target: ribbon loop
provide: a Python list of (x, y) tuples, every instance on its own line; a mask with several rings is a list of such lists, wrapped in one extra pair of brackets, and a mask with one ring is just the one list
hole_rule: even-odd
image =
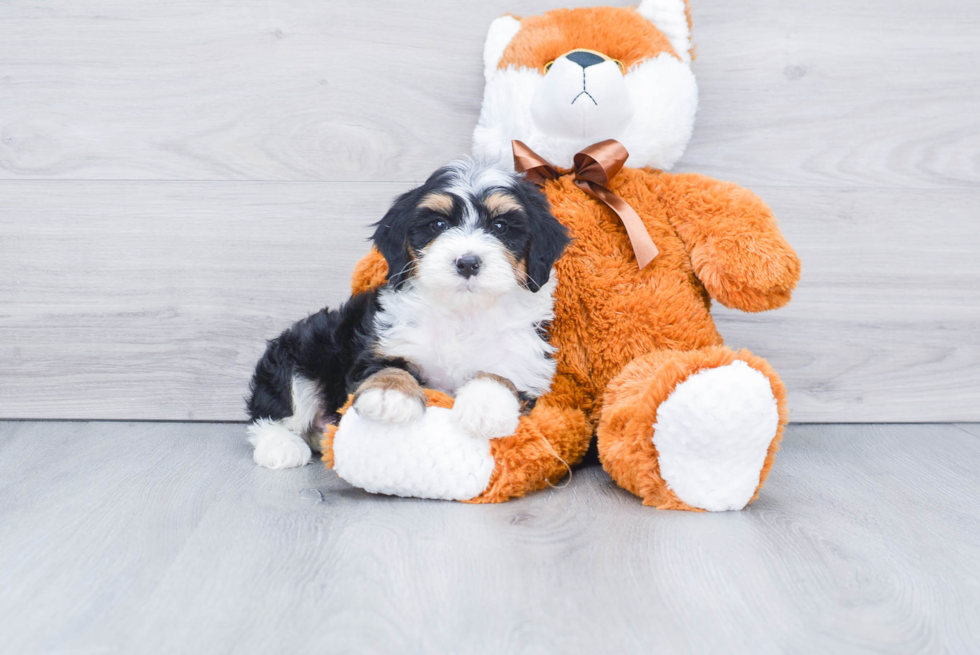
[(628, 152), (622, 144), (612, 138), (592, 145), (582, 150), (574, 156), (574, 164), (577, 178), (587, 180), (605, 186), (619, 173), (628, 158)]
[[(622, 168), (628, 158), (628, 150), (616, 140), (610, 139), (589, 146), (574, 156), (574, 182), (582, 191), (603, 203), (619, 217), (625, 228), (630, 239), (639, 268), (645, 268), (658, 254), (658, 250), (641, 219), (632, 207), (607, 187), (610, 181)], [(532, 182), (541, 185), (547, 180), (557, 179), (560, 175), (557, 169), (522, 142), (515, 139), (512, 143), (514, 156), (515, 169)]]
[(525, 144), (518, 140), (513, 140), (512, 144), (515, 166), (515, 170), (525, 174), (526, 179), (540, 186), (546, 180), (559, 178), (559, 173), (549, 162), (538, 155)]

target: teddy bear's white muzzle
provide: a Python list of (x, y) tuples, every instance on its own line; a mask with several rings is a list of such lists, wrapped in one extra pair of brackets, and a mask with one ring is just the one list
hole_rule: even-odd
[(627, 127), (633, 115), (633, 102), (618, 64), (611, 60), (585, 67), (565, 56), (557, 59), (548, 71), (533, 98), (531, 109), (532, 117), (538, 129), (551, 136), (564, 138), (599, 139), (615, 138)]

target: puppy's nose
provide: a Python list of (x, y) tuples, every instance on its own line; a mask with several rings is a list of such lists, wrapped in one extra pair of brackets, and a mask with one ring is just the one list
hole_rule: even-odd
[(458, 258), (455, 262), (455, 264), (458, 274), (467, 279), (479, 273), (481, 262), (479, 256), (468, 254)]
[(579, 65), (584, 69), (594, 65), (603, 63), (606, 59), (594, 53), (586, 51), (578, 50), (565, 55), (566, 58)]

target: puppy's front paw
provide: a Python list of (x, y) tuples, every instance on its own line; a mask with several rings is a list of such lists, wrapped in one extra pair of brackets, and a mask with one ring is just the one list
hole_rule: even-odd
[(412, 375), (402, 369), (388, 368), (380, 371), (367, 378), (356, 390), (353, 403), (354, 409), (365, 418), (386, 423), (408, 423), (418, 420), (424, 415), (426, 404), (425, 392)]
[(452, 410), (452, 418), (461, 428), (472, 435), (490, 439), (502, 437), (512, 434), (517, 428), (521, 413), (521, 404), (515, 387), (504, 378), (487, 374), (481, 374), (461, 387), (456, 396)]

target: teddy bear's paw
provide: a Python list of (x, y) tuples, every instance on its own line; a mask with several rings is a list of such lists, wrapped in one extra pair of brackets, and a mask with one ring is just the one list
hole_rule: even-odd
[(743, 361), (737, 360), (725, 366), (703, 370), (687, 378), (658, 407), (654, 429), (653, 442), (658, 452), (660, 473), (669, 488), (683, 501), (691, 506), (713, 511), (735, 510), (744, 508), (755, 493), (770, 444), (777, 434), (779, 417), (777, 403), (768, 378)]
[(417, 397), (410, 396), (400, 391), (393, 389), (370, 389), (358, 395), (353, 404), (354, 409), (364, 418), (381, 422), (402, 424), (416, 421), (422, 418), (425, 411), (425, 403)]
[(486, 489), (496, 464), (488, 440), (469, 435), (451, 420), (451, 409), (431, 405), (419, 421), (400, 425), (369, 420), (351, 410), (344, 414), (335, 433), (333, 443), (333, 469), (339, 477), (354, 486), (370, 492), (400, 496), (452, 500), (468, 500), (477, 496)]
[(451, 418), (461, 429), (474, 436), (490, 439), (508, 436), (517, 429), (521, 412), (520, 402), (514, 390), (490, 376), (476, 378), (463, 385), (457, 393), (451, 413)]
[(248, 440), (254, 445), (253, 459), (258, 465), (271, 469), (279, 469), (299, 467), (306, 465), (311, 460), (312, 454), (310, 446), (299, 436), (288, 429), (278, 422), (266, 419), (259, 419), (247, 427)]

